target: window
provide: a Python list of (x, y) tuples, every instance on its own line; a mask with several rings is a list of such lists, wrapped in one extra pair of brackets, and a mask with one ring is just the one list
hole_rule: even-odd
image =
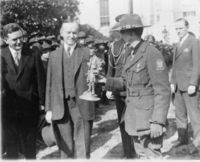
[(183, 12), (183, 16), (185, 17), (196, 16), (196, 15), (195, 11), (185, 11), (187, 12)]
[(109, 0), (100, 0), (100, 25), (103, 26), (109, 26), (110, 25), (109, 16)]

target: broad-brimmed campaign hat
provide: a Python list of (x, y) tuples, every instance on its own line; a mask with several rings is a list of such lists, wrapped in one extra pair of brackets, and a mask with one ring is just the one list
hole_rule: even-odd
[(94, 45), (107, 44), (109, 40), (107, 39), (97, 39), (94, 41)]
[(118, 21), (125, 15), (127, 14), (121, 14), (115, 17), (115, 19), (116, 22), (120, 22)]
[(143, 24), (141, 19), (139, 15), (135, 14), (126, 14), (124, 15), (120, 18), (118, 23), (114, 25), (116, 26), (115, 27), (111, 29), (114, 31), (119, 31), (132, 29), (137, 28), (142, 28), (151, 26), (149, 25), (145, 25)]

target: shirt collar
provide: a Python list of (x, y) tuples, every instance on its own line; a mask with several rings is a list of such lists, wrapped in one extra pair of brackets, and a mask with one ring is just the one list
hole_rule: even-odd
[(180, 40), (180, 44), (181, 44), (188, 38), (189, 34), (188, 33)]
[(133, 41), (130, 45), (130, 47), (134, 48), (139, 44), (141, 40), (137, 40)]
[(75, 42), (75, 44), (71, 46), (67, 45), (66, 43), (62, 43), (64, 44), (64, 48), (66, 52), (70, 46), (70, 54), (71, 55), (72, 55), (75, 48), (77, 44)]

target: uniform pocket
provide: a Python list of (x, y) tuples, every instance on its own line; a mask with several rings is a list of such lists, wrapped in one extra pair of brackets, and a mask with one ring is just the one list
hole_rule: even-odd
[(142, 96), (138, 97), (138, 101), (136, 105), (136, 109), (141, 109), (146, 110), (153, 109), (154, 105), (154, 99), (152, 95), (147, 95), (149, 96)]
[(139, 62), (131, 68), (132, 74), (132, 85), (135, 84), (144, 84), (148, 82), (149, 78), (146, 67), (146, 64), (143, 62)]

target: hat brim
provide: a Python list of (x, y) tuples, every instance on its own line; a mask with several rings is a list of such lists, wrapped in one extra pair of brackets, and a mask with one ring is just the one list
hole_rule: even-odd
[(131, 25), (127, 25), (125, 26), (121, 26), (111, 29), (111, 31), (122, 31), (131, 29), (142, 28), (151, 27), (151, 25), (145, 25), (139, 26)]

